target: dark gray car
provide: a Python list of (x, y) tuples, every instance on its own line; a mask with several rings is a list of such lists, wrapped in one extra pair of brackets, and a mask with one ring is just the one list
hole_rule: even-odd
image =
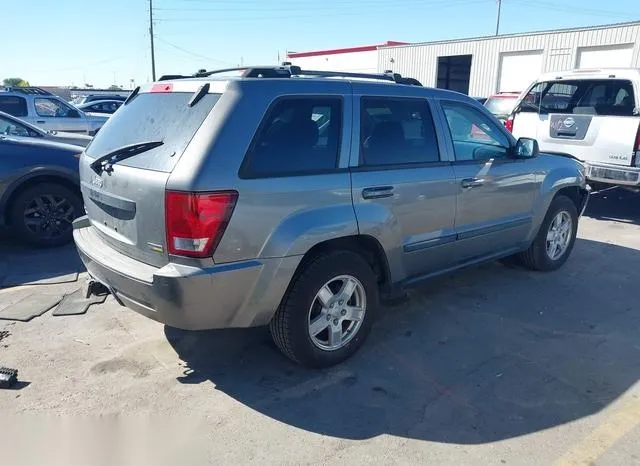
[(472, 98), (449, 91), (404, 84), (402, 78), (390, 74), (366, 76), (303, 71), (295, 67), (246, 69), (244, 77), (179, 79), (152, 84), (138, 91), (105, 125), (81, 158), (80, 171), (87, 216), (75, 221), (74, 240), (90, 275), (108, 287), (120, 303), (164, 324), (189, 330), (270, 325), (275, 342), (289, 358), (314, 368), (338, 363), (353, 354), (365, 339), (379, 310), (379, 296), (394, 296), (431, 277), (487, 261), (513, 256), (528, 268), (544, 271), (557, 269), (567, 260), (574, 244), (579, 217), (588, 199), (583, 167), (573, 158), (540, 154), (534, 139), (515, 140), (485, 108)]
[(30, 138), (19, 138), (0, 135), (0, 226), (9, 227), (19, 240), (40, 247), (58, 246), (67, 243), (72, 239), (72, 221), (84, 212), (79, 186), (78, 160), (83, 147)]

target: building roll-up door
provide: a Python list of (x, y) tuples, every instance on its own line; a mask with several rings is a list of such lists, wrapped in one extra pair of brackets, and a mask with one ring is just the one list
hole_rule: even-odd
[(632, 66), (634, 44), (624, 44), (622, 45), (603, 46), (593, 47), (584, 47), (578, 49), (576, 67), (581, 69), (600, 68), (610, 68), (614, 67), (623, 68), (627, 68)]
[(498, 81), (498, 92), (519, 92), (523, 91), (542, 73), (543, 55), (542, 51), (527, 51), (525, 52), (514, 52), (502, 53), (500, 57), (500, 67)]

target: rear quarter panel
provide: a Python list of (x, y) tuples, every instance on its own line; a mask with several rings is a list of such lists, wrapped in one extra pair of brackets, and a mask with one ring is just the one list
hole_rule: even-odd
[[(272, 258), (302, 255), (319, 242), (335, 238), (357, 234), (358, 230), (352, 203), (350, 175), (348, 169), (352, 119), (351, 86), (348, 82), (283, 79), (256, 81), (248, 80), (231, 83), (185, 151), (168, 181), (167, 189), (198, 191), (235, 190), (239, 193), (237, 204), (225, 233), (214, 254), (215, 263), (224, 263), (257, 258)], [(294, 176), (276, 176), (264, 178), (241, 178), (240, 173), (241, 165), (260, 124), (273, 101), (284, 96), (300, 96), (306, 94), (312, 96), (338, 96), (343, 97), (342, 136), (336, 169), (328, 173)]]

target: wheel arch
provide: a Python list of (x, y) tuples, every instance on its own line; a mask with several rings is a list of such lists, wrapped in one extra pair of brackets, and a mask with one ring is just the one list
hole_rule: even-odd
[(588, 190), (580, 186), (574, 186), (567, 186), (559, 189), (555, 194), (552, 200), (562, 195), (567, 197), (572, 200), (574, 204), (579, 215), (581, 214), (584, 207), (586, 207), (586, 203), (588, 198)]
[(344, 250), (355, 252), (363, 257), (369, 264), (374, 272), (380, 291), (386, 291), (391, 287), (392, 279), (389, 265), (386, 254), (382, 246), (378, 240), (372, 236), (366, 235), (352, 235), (326, 240), (315, 245), (306, 252), (298, 265), (291, 281), (292, 283), (309, 263), (319, 256), (327, 253), (331, 251)]
[(30, 173), (14, 181), (8, 189), (4, 193), (2, 199), (0, 199), (0, 219), (4, 224), (9, 225), (10, 221), (10, 217), (9, 213), (12, 206), (16, 199), (26, 190), (43, 183), (51, 183), (60, 185), (75, 192), (81, 196), (79, 183), (77, 177), (62, 171), (46, 170), (38, 170)]

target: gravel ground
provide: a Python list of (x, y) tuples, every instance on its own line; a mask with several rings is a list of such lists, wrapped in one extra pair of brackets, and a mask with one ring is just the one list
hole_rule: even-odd
[[(0, 447), (24, 461), (46, 454), (37, 464), (90, 464), (86, 458), (103, 460), (106, 464), (191, 464), (200, 458), (216, 464), (550, 464), (640, 464), (640, 307), (640, 196), (614, 190), (592, 196), (572, 257), (562, 270), (547, 275), (494, 263), (436, 280), (413, 292), (406, 303), (386, 310), (362, 351), (342, 366), (323, 371), (308, 371), (288, 362), (275, 348), (266, 329), (201, 332), (185, 332), (168, 328), (118, 306), (111, 298), (80, 316), (55, 317), (49, 312), (28, 322), (0, 321), (0, 366), (19, 368), (21, 383), (16, 390), (0, 390), (0, 413), (25, 428), (0, 429)], [(4, 239), (0, 251), (0, 280), (23, 272), (26, 281), (66, 275), (78, 267), (73, 249), (29, 252)], [(79, 287), (76, 283), (7, 288), (0, 290), (0, 306), (14, 293), (35, 288), (43, 294), (64, 293)], [(50, 415), (63, 415), (66, 428), (62, 428)]]

